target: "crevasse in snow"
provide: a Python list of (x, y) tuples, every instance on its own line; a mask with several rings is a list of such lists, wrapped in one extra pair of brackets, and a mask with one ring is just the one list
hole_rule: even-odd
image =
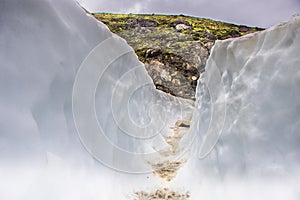
[[(172, 97), (156, 91), (148, 76), (130, 47), (121, 39), (111, 33), (106, 26), (91, 17), (72, 1), (45, 0), (41, 1), (25, 0), (21, 2), (13, 0), (0, 2), (0, 61), (0, 91), (1, 95), (0, 108), (0, 199), (124, 199), (135, 190), (160, 187), (164, 184), (152, 177), (146, 179), (147, 175), (135, 175), (119, 173), (104, 166), (95, 160), (108, 159), (103, 163), (119, 170), (130, 171), (130, 169), (145, 171), (149, 170), (142, 161), (156, 158), (156, 149), (164, 149), (166, 145), (157, 131), (168, 132), (168, 128), (178, 120), (189, 118), (192, 114), (192, 107), (189, 101)], [(199, 136), (193, 145), (194, 153), (175, 179), (170, 183), (170, 187), (180, 190), (191, 190), (191, 199), (207, 198), (212, 199), (267, 199), (299, 199), (300, 195), (296, 185), (299, 180), (300, 116), (300, 57), (300, 16), (295, 16), (287, 23), (278, 25), (264, 31), (239, 38), (216, 42), (207, 64), (206, 71), (199, 83), (197, 90), (197, 99), (189, 134), (185, 135), (182, 142), (182, 147), (188, 147), (195, 136)], [(97, 119), (100, 126), (113, 146), (103, 149), (107, 144), (93, 132), (97, 128), (90, 127), (90, 120)], [(131, 154), (151, 154), (149, 158), (144, 156), (133, 159), (118, 153), (120, 151)], [(82, 113), (88, 105), (95, 109), (94, 118), (89, 118), (89, 113)], [(88, 114), (76, 122), (76, 111), (81, 115)], [(140, 133), (131, 130), (139, 130), (145, 139), (134, 138)], [(92, 66), (96, 68), (90, 71), (83, 71)], [(124, 53), (114, 58), (115, 52)], [(79, 131), (82, 126), (87, 133)], [(88, 101), (80, 105), (82, 99)], [(77, 89), (81, 89), (81, 93), (76, 93)]]

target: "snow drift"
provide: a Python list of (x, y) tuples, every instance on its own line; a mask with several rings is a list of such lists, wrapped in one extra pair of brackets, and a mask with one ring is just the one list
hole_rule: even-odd
[[(189, 102), (157, 92), (137, 58), (124, 41), (111, 33), (106, 26), (96, 21), (72, 1), (45, 0), (41, 1), (30, 0), (22, 1), (7, 0), (0, 2), (0, 58), (1, 62), (0, 85), (1, 98), (0, 107), (0, 199), (124, 199), (136, 189), (151, 189), (165, 184), (145, 175), (133, 175), (120, 173), (105, 167), (95, 160), (105, 156), (119, 171), (126, 165), (125, 172), (133, 166), (142, 171), (147, 169), (136, 160), (128, 161), (118, 150), (135, 154), (154, 154), (153, 146), (163, 150), (166, 145), (159, 134), (152, 135), (157, 128), (164, 131), (179, 119), (188, 119), (193, 109)], [(182, 147), (188, 147), (194, 136), (198, 134), (198, 139), (194, 146), (195, 152), (169, 186), (179, 190), (186, 189), (191, 190), (191, 199), (207, 198), (212, 199), (267, 199), (299, 199), (300, 195), (296, 184), (299, 180), (300, 116), (300, 57), (300, 16), (295, 16), (287, 23), (278, 25), (264, 31), (239, 38), (216, 42), (207, 64), (206, 71), (197, 88), (197, 100), (189, 134), (183, 138)], [(91, 93), (84, 93), (83, 99), (90, 100), (92, 94), (95, 100), (87, 102), (95, 105), (95, 114), (106, 135), (118, 149), (114, 148), (106, 149), (104, 156), (102, 140), (92, 133), (87, 139), (77, 136), (78, 124), (74, 124), (74, 106), (72, 109), (72, 95), (81, 66), (93, 66), (101, 71), (101, 79), (97, 81), (98, 74), (89, 73), (90, 80), (99, 84), (96, 90)], [(131, 125), (146, 136), (146, 141), (127, 135), (121, 135), (124, 129), (131, 130)], [(110, 62), (100, 55), (111, 55), (122, 46), (128, 50), (123, 54)], [(111, 37), (113, 41), (103, 53), (99, 54), (97, 47)], [(84, 82), (81, 89), (89, 92), (89, 82)], [(146, 87), (135, 87), (142, 82), (146, 83)], [(135, 123), (126, 119), (128, 112)], [(101, 68), (103, 63), (108, 63), (110, 68)], [(130, 98), (120, 98), (129, 95), (126, 91), (133, 92)], [(89, 120), (88, 115), (83, 124), (83, 128)], [(153, 123), (150, 129), (144, 128)]]

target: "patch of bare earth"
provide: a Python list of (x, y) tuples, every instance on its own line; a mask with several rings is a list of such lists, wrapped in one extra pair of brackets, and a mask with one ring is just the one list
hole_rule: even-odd
[[(159, 152), (162, 158), (167, 158), (176, 155), (180, 153), (180, 148), (179, 143), (183, 136), (188, 130), (190, 126), (190, 121), (180, 120), (175, 123), (175, 126), (170, 128), (173, 129), (173, 136), (164, 136), (165, 142), (171, 147), (166, 151)], [(145, 191), (141, 191), (135, 192), (134, 200), (185, 200), (189, 199), (190, 195), (188, 191), (184, 194), (172, 190), (166, 187), (164, 187), (156, 190), (155, 192), (149, 193)], [(167, 159), (163, 161), (155, 163), (150, 163), (155, 171), (152, 173), (160, 178), (169, 182), (176, 176), (179, 170), (186, 161), (184, 158), (179, 161), (171, 161)]]
[(140, 191), (135, 193), (135, 199), (133, 200), (185, 200), (189, 199), (190, 195), (189, 191), (184, 194), (179, 193), (175, 191), (171, 190), (167, 188), (162, 188), (164, 189), (158, 189), (154, 192), (150, 193), (144, 191)]

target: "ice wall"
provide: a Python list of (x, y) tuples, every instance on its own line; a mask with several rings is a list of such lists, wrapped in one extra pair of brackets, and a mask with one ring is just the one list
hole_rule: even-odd
[[(148, 162), (157, 155), (157, 151), (168, 146), (164, 141), (158, 131), (166, 131), (179, 119), (192, 116), (192, 107), (190, 102), (156, 91), (150, 78), (132, 50), (123, 39), (111, 33), (106, 26), (85, 13), (81, 7), (71, 0), (26, 0), (22, 1), (12, 0), (0, 2), (0, 71), (0, 125), (0, 199), (125, 199), (126, 195), (133, 194), (137, 185), (152, 186), (159, 183), (151, 181), (139, 183), (141, 178), (146, 179), (146, 175), (138, 175), (132, 176), (109, 169), (103, 165), (122, 171), (143, 172), (152, 170)], [(106, 135), (95, 135), (96, 128), (87, 125), (91, 118), (85, 113), (87, 105), (92, 107), (97, 123)], [(130, 127), (135, 132), (128, 136)], [(137, 137), (139, 132), (145, 139)], [(95, 67), (93, 70), (85, 67)], [(97, 84), (90, 87), (92, 82)], [(93, 88), (92, 93), (87, 93)], [(78, 116), (82, 116), (78, 121)]]
[[(191, 132), (197, 131), (199, 135), (197, 147), (197, 156), (202, 159), (194, 162), (195, 171), (199, 171), (198, 178), (199, 188), (199, 197), (210, 197), (210, 199), (221, 197), (225, 199), (264, 199), (268, 198), (277, 199), (298, 199), (300, 194), (296, 183), (299, 179), (300, 155), (300, 64), (300, 15), (292, 17), (289, 22), (280, 24), (261, 32), (252, 34), (239, 38), (216, 42), (206, 66), (206, 71), (197, 88), (197, 100)], [(216, 146), (212, 139), (218, 138), (220, 136)], [(205, 194), (208, 187), (212, 194)], [(214, 115), (214, 109), (218, 110), (218, 115)]]
[[(72, 119), (71, 104), (72, 87), (76, 73), (81, 63), (88, 53), (100, 42), (111, 35), (108, 29), (104, 26), (85, 14), (75, 3), (68, 1), (37, 1), (33, 0), (19, 1), (5, 1), (0, 2), (0, 58), (1, 62), (0, 69), (0, 179), (0, 199), (81, 199), (80, 195), (91, 188), (86, 182), (98, 183), (99, 187), (103, 186), (104, 173), (100, 176), (93, 160), (86, 152), (82, 146), (76, 134)], [(89, 193), (90, 200), (101, 194), (95, 194)], [(93, 176), (88, 175), (88, 171), (95, 171)], [(102, 196), (108, 199), (109, 191)], [(105, 182), (110, 186), (112, 181)]]
[[(74, 3), (67, 1), (38, 1), (1, 1), (1, 8), (0, 54), (1, 66), (1, 76), (0, 80), (1, 102), (0, 106), (1, 112), (1, 162), (14, 160), (18, 160), (22, 163), (32, 164), (32, 160), (23, 159), (29, 157), (44, 157), (45, 151), (41, 141), (48, 141), (46, 145), (54, 151), (60, 152), (67, 148), (71, 148), (72, 144), (67, 141), (70, 137), (76, 140), (70, 132), (74, 130), (69, 130), (67, 124), (72, 122), (68, 119), (71, 115), (71, 97), (73, 81), (80, 64), (93, 47), (103, 40), (112, 35), (106, 27), (95, 22), (93, 18), (88, 16)], [(54, 148), (49, 145), (57, 143)]]

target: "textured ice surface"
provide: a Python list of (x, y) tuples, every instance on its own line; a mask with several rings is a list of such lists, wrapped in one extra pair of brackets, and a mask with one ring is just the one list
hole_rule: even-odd
[[(206, 146), (209, 130), (215, 128), (209, 126), (220, 122), (223, 126), (220, 139), (210, 154), (202, 160), (195, 161), (194, 166), (198, 173), (199, 185), (198, 190), (204, 189), (199, 193), (199, 197), (206, 197), (205, 192), (211, 183), (217, 193), (208, 195), (213, 199), (218, 199), (219, 195), (224, 199), (264, 199), (268, 198), (275, 199), (298, 199), (300, 194), (296, 184), (299, 180), (300, 158), (300, 78), (300, 16), (294, 16), (288, 23), (280, 24), (264, 31), (239, 38), (216, 42), (206, 66), (205, 78), (200, 81), (212, 84), (208, 86), (199, 85), (197, 89), (197, 101), (192, 123), (191, 132), (198, 131), (197, 157), (201, 157), (202, 147)], [(224, 108), (226, 115), (224, 123), (218, 121), (218, 117), (212, 116), (214, 106), (218, 104), (225, 104)], [(223, 88), (219, 89), (219, 84), (213, 81), (216, 76), (211, 77), (210, 74), (221, 75)], [(214, 71), (217, 67), (219, 74)], [(218, 88), (213, 90), (209, 89), (214, 87)]]
[[(33, 0), (17, 1), (12, 0), (0, 2), (0, 22), (1, 26), (0, 35), (0, 58), (1, 62), (0, 85), (1, 98), (0, 111), (0, 199), (123, 199), (129, 194), (133, 194), (136, 185), (147, 187), (160, 184), (154, 181), (145, 182), (147, 175), (132, 175), (120, 173), (105, 167), (94, 159), (93, 157), (118, 170), (139, 172), (144, 171), (149, 171), (148, 156), (142, 159), (144, 154), (148, 153), (157, 154), (153, 147), (157, 150), (168, 147), (161, 136), (152, 130), (158, 127), (167, 132), (176, 121), (192, 115), (192, 107), (188, 101), (176, 98), (157, 91), (143, 67), (130, 47), (120, 38), (109, 31), (105, 25), (96, 21), (93, 17), (86, 15), (83, 9), (70, 0), (47, 0), (37, 1)], [(112, 145), (107, 148), (109, 144), (103, 142), (99, 136), (91, 133), (96, 130), (86, 127), (87, 132), (83, 133), (80, 141), (75, 126), (72, 109), (72, 94), (75, 79), (82, 65), (97, 67), (96, 72), (104, 73), (99, 78), (97, 87), (93, 94), (96, 114), (100, 125)], [(114, 43), (101, 50), (110, 56), (122, 47), (126, 47), (129, 51), (113, 60), (109, 61), (109, 67), (102, 66), (107, 57), (97, 53), (96, 45), (101, 44), (111, 38)], [(147, 140), (139, 140), (123, 133), (121, 128), (129, 128), (134, 126), (134, 130), (144, 130), (142, 136), (152, 136)], [(93, 81), (95, 77), (94, 71), (89, 71), (87, 81), (80, 85), (84, 91), (89, 91), (89, 81)], [(124, 152), (140, 153), (139, 159), (131, 160), (119, 152), (120, 148)], [(91, 96), (85, 96), (86, 93), (73, 93), (73, 95), (82, 95), (82, 99), (89, 105)], [(84, 122), (88, 122), (90, 118), (83, 116)], [(149, 123), (155, 124), (149, 128), (145, 129)], [(139, 81), (148, 85), (139, 85)], [(123, 116), (119, 120), (113, 117)], [(166, 116), (165, 120), (158, 116)], [(79, 122), (76, 128), (81, 128)], [(77, 112), (80, 108), (76, 107)], [(144, 181), (139, 183), (140, 179)]]
[[(147, 175), (136, 175), (124, 174), (108, 169), (95, 160), (85, 149), (76, 132), (72, 110), (72, 90), (76, 75), (82, 62), (96, 45), (113, 36), (106, 27), (89, 16), (74, 2), (66, 0), (39, 1), (31, 0), (18, 1), (12, 0), (5, 0), (0, 2), (0, 71), (0, 199), (50, 199), (125, 199), (128, 194), (140, 189), (152, 189), (163, 184)], [(179, 190), (190, 190), (192, 199), (300, 199), (300, 194), (296, 184), (299, 180), (300, 116), (300, 57), (300, 17), (294, 17), (289, 23), (276, 26), (265, 31), (240, 38), (217, 42), (209, 60), (204, 78), (208, 78), (214, 68), (218, 70), (222, 83), (211, 81), (209, 86), (199, 85), (197, 91), (197, 103), (192, 122), (191, 135), (198, 133), (199, 137), (194, 149), (200, 149), (205, 137), (212, 128), (222, 128), (222, 134), (216, 146), (208, 156), (201, 160), (196, 157), (201, 155), (201, 149), (196, 153), (169, 186)], [(122, 80), (122, 75), (139, 65), (136, 56), (129, 52), (114, 61), (101, 80), (95, 92), (95, 102), (96, 114), (105, 131), (112, 133), (107, 136), (116, 144), (127, 151), (148, 152), (154, 144), (162, 148), (165, 143), (149, 140), (145, 143), (139, 143), (124, 135), (119, 135), (120, 131), (112, 120), (111, 104), (112, 84), (119, 84), (117, 88), (124, 89), (113, 95), (126, 95), (126, 86), (133, 87), (140, 77), (149, 79), (145, 71), (139, 71)], [(168, 117), (165, 123), (165, 128), (172, 125), (180, 117), (188, 117), (192, 111), (188, 102), (168, 96), (154, 90), (153, 84), (136, 91), (128, 101), (112, 101), (120, 115), (124, 114), (123, 107), (131, 109), (130, 116), (139, 124), (145, 125), (150, 121), (147, 110), (154, 104), (162, 106)], [(216, 110), (223, 112), (224, 102), (226, 107), (224, 128), (222, 122), (215, 120), (223, 117), (216, 112), (212, 122), (217, 126), (209, 127), (210, 120)], [(106, 154), (111, 155), (111, 159), (119, 161), (118, 157), (108, 149)], [(95, 60), (91, 58), (90, 63), (102, 63), (100, 54)], [(163, 111), (154, 106), (154, 111), (159, 113)], [(185, 143), (189, 141), (192, 137), (185, 137)], [(207, 87), (217, 89), (208, 92)], [(180, 108), (185, 108), (183, 116)], [(126, 120), (120, 122), (126, 126)], [(99, 150), (97, 144), (95, 151)]]
[[(226, 118), (220, 139), (213, 153), (218, 159), (213, 161), (215, 166), (219, 168), (218, 172), (224, 175), (228, 173), (241, 173), (265, 175), (286, 175), (293, 172), (294, 168), (299, 166), (300, 152), (300, 87), (300, 59), (298, 55), (300, 52), (300, 17), (296, 16), (287, 23), (278, 25), (265, 31), (236, 39), (217, 42), (215, 45), (207, 65), (207, 74), (212, 67), (217, 67), (221, 76), (224, 86), (226, 109)], [(211, 92), (205, 89), (201, 91), (202, 87), (198, 87), (198, 96), (197, 113), (202, 113), (202, 109), (201, 104), (207, 104), (204, 97), (206, 92)], [(200, 130), (199, 134), (203, 141), (204, 135)], [(199, 126), (207, 123), (204, 121), (199, 121)]]

